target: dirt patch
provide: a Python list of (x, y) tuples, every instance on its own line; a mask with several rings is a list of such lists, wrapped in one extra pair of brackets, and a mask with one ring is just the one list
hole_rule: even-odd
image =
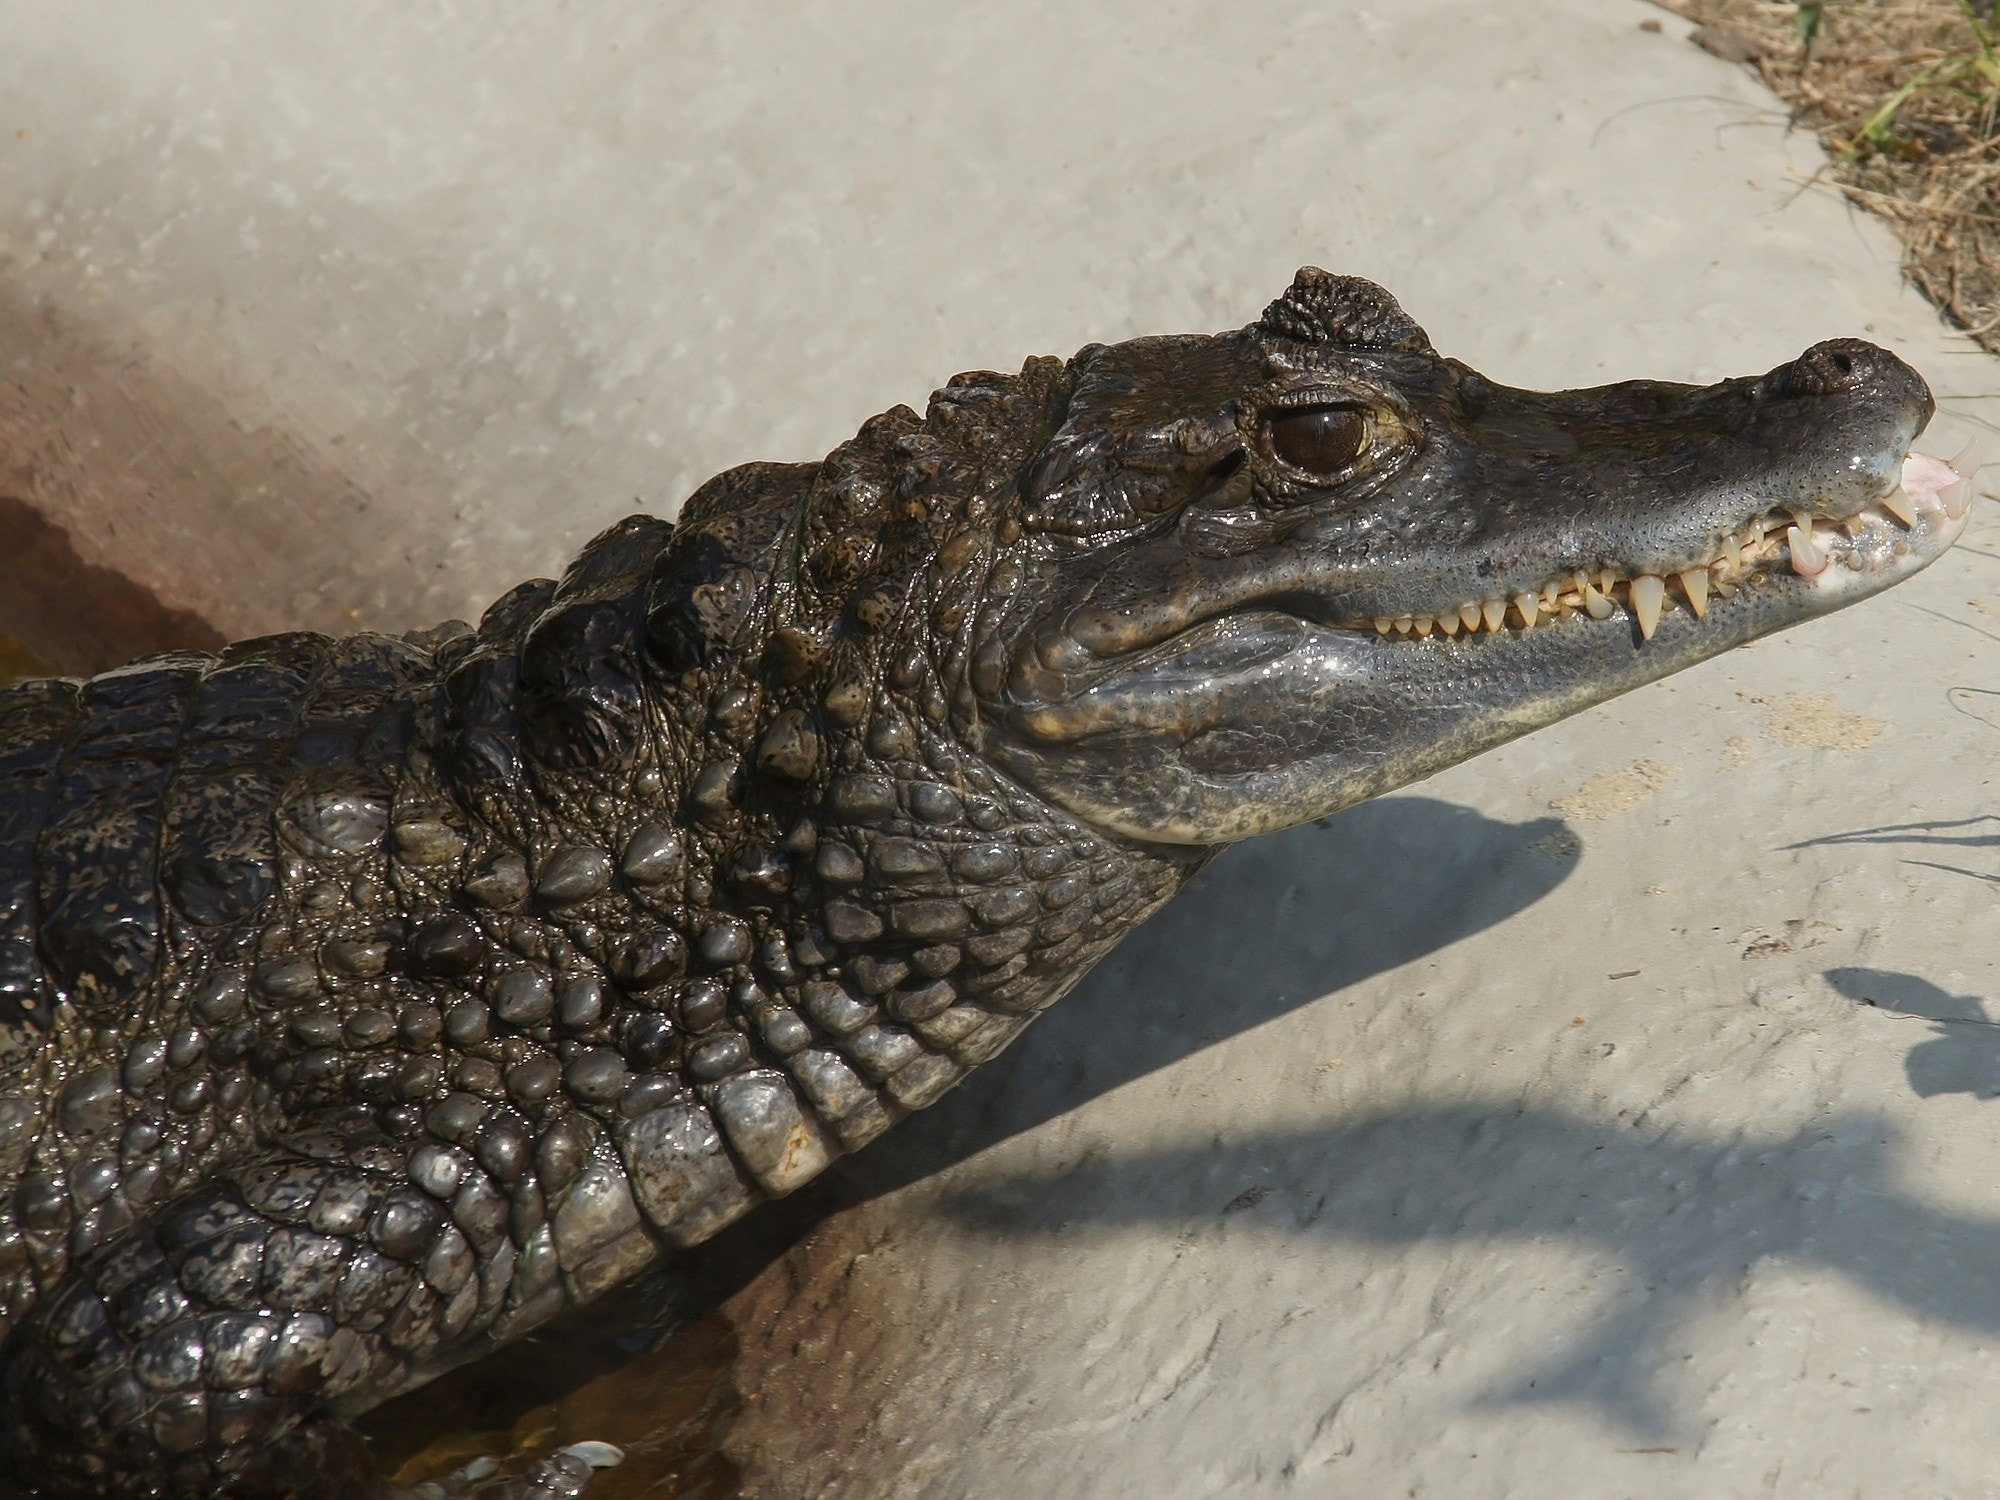
[(1889, 222), (1904, 243), (1906, 272), (1934, 303), (1990, 351), (2000, 352), (2000, 33), (1990, 4), (1940, 0), (1654, 0), (1698, 25), (1691, 40), (1717, 56), (1750, 67), (1792, 110), (1796, 122), (1817, 132), (1830, 155), (1825, 181)]
[(1793, 692), (1777, 703), (1766, 704), (1766, 735), (1783, 746), (1855, 751), (1873, 742), (1886, 728), (1884, 721), (1842, 709), (1830, 695)]
[(1674, 774), (1674, 767), (1648, 759), (1641, 759), (1625, 770), (1602, 773), (1589, 779), (1574, 792), (1550, 801), (1550, 808), (1561, 815), (1588, 821), (1600, 821), (1627, 810), (1657, 793)]
[(0, 496), (0, 682), (48, 674), (89, 675), (154, 652), (185, 648), (217, 650), (225, 643), (221, 632), (194, 614), (168, 607), (143, 586), (113, 570), (87, 563), (79, 556), (68, 534), (21, 500)]

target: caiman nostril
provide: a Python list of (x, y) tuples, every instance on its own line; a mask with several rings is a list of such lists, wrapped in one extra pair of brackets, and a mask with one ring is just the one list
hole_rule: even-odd
[(1899, 379), (1908, 368), (1897, 357), (1876, 345), (1857, 339), (1835, 339), (1818, 344), (1801, 355), (1792, 368), (1790, 385), (1794, 392), (1805, 395), (1827, 395), (1857, 391), (1882, 382), (1884, 378)]

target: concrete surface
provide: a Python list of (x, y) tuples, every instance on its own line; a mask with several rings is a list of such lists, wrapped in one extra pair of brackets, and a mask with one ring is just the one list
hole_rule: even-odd
[[(1350, 815), (1236, 850), (998, 1064), (847, 1168), (838, 1190), (855, 1203), (732, 1302), (745, 1409), (726, 1442), (763, 1496), (1975, 1496), (2000, 1494), (2000, 1101), (1993, 963), (1999, 558), (1985, 502), (1967, 543), (1899, 593), (1652, 688)], [(1935, 452), (1993, 414), (2000, 373), (1900, 284), (1888, 235), (1801, 180), (1819, 160), (1747, 76), (1685, 45), (1682, 24), (1626, 0), (981, 7), (380, 3), (310, 8), (0, 0), (0, 489), (69, 527), (78, 552), (229, 631), (467, 615), (634, 504), (666, 509), (709, 472), (749, 458), (807, 458), (952, 372), (1126, 335), (1244, 323), (1307, 261), (1388, 283), (1443, 348), (1512, 383), (1567, 386), (1638, 374), (1698, 380), (1768, 368), (1824, 335), (1867, 332), (1916, 361), (1946, 397)]]

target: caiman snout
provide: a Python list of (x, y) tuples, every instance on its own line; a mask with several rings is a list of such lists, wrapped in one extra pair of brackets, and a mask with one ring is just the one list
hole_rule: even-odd
[(1922, 406), (1921, 430), (1936, 409), (1930, 390), (1917, 371), (1889, 351), (1862, 339), (1840, 338), (1818, 343), (1801, 355), (1787, 370), (1785, 382), (1788, 393), (1801, 396), (1824, 396), (1862, 394)]

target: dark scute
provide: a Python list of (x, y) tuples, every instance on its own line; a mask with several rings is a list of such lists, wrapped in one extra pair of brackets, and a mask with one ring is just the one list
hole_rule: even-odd
[(1264, 333), (1298, 341), (1350, 348), (1420, 353), (1431, 349), (1428, 337), (1385, 289), (1362, 278), (1336, 275), (1313, 266), (1299, 269), (1291, 288), (1268, 307), (1255, 328)]
[(1317, 477), (1332, 478), (1342, 473), (1361, 453), (1367, 437), (1366, 421), (1359, 411), (1347, 406), (1315, 406), (1274, 412), (1266, 420), (1267, 437), (1273, 454), (1291, 467)]
[(423, 973), (443, 977), (463, 975), (477, 967), (484, 953), (485, 939), (477, 925), (459, 913), (448, 913), (428, 920), (418, 929), (411, 944), (411, 955), (416, 967)]
[(686, 672), (705, 666), (730, 644), (755, 605), (759, 587), (753, 575), (735, 561), (718, 538), (704, 533), (681, 533), (664, 552), (648, 590), (646, 639), (654, 658), (671, 671)]
[(446, 677), (443, 696), (443, 733), (447, 756), (458, 771), (474, 784), (516, 781), (520, 770), (518, 705), (520, 664), (515, 656), (478, 653), (464, 661)]
[(637, 637), (641, 595), (634, 593), (617, 600), (582, 603), (555, 610), (533, 628), (520, 658), (520, 694), (528, 751), (536, 762), (565, 770), (625, 763), (637, 747), (644, 708)]
[(200, 926), (224, 926), (249, 916), (261, 907), (275, 887), (274, 869), (271, 860), (212, 854), (198, 849), (183, 851), (170, 865), (165, 876), (177, 910)]
[(674, 524), (653, 516), (641, 514), (624, 518), (591, 540), (565, 572), (555, 595), (558, 604), (584, 598), (603, 598), (627, 592), (644, 579), (673, 535)]

